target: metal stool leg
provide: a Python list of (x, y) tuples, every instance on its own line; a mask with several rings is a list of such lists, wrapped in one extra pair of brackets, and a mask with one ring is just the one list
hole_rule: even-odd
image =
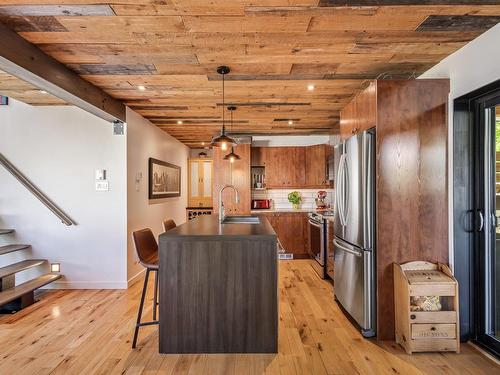
[(136, 348), (137, 339), (138, 335), (139, 328), (141, 325), (141, 320), (145, 297), (146, 294), (150, 270), (146, 268), (146, 272), (145, 279), (142, 294), (139, 308), (135, 330), (133, 339), (132, 348)]
[(155, 269), (154, 291), (153, 308), (153, 320), (155, 321), (157, 317), (158, 298), (158, 275), (159, 271)]

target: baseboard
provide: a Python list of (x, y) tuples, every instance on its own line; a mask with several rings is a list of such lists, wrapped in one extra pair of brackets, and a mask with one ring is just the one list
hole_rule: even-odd
[(144, 272), (145, 274), (146, 269), (143, 269), (140, 271), (135, 275), (130, 278), (127, 283), (128, 287), (129, 288), (137, 282), (142, 279)]
[(97, 281), (56, 281), (52, 283), (45, 286), (41, 289), (94, 289), (127, 289), (127, 282), (123, 282)]

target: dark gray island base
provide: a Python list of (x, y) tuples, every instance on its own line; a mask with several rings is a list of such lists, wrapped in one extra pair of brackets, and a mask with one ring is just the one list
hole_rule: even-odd
[(188, 222), (160, 236), (159, 245), (160, 260), (159, 313), (159, 353), (277, 353), (278, 331), (277, 241), (275, 232), (265, 217), (261, 215), (259, 224), (219, 224), (217, 216), (204, 216)]

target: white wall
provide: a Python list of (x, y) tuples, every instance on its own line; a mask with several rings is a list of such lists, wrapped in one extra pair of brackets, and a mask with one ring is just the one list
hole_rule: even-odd
[(499, 46), (500, 36), (500, 24), (497, 25), (449, 56), (420, 76), (419, 78), (450, 78), (449, 113), (449, 125), (448, 138), (449, 154), (448, 158), (449, 164), (449, 215), (450, 261), (453, 261), (453, 220), (450, 220), (453, 216), (452, 206), (453, 202), (453, 170), (452, 166), (453, 158), (453, 103), (454, 99), (499, 79), (500, 79), (500, 50)]
[[(63, 224), (7, 172), (0, 166), (0, 227), (14, 227), (17, 235), (10, 237), (1, 236), (0, 245), (12, 242), (32, 244), (32, 252), (26, 251), (4, 255), (0, 259), (0, 266), (25, 257), (44, 258), (61, 263), (61, 273), (66, 276), (51, 286), (62, 288), (126, 288), (126, 258), (126, 136), (113, 136), (111, 124), (75, 107), (66, 106), (56, 107), (34, 107), (11, 99), (9, 106), (0, 106), (0, 151), (73, 219), (77, 222), (77, 226), (68, 227)], [(111, 189), (107, 192), (96, 192), (94, 174), (98, 168), (107, 169)]]
[[(189, 148), (157, 127), (135, 112), (127, 108), (127, 189), (128, 193), (127, 202), (128, 221), (127, 225), (128, 261), (127, 271), (128, 279), (131, 283), (144, 268), (137, 263), (131, 235), (133, 231), (147, 227), (152, 229), (156, 237), (162, 232), (162, 221), (170, 217), (179, 225), (185, 221), (185, 209), (187, 205), (187, 160), (189, 156)], [(182, 190), (181, 197), (150, 200), (148, 198), (148, 161), (150, 157), (158, 159), (177, 165), (181, 167)], [(142, 173), (142, 179), (136, 184), (136, 177)]]

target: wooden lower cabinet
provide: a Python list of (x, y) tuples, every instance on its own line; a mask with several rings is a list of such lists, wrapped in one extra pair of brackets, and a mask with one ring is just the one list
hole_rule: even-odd
[(294, 258), (298, 259), (309, 258), (308, 249), (309, 243), (308, 234), (307, 213), (303, 212), (277, 212), (275, 213), (265, 213), (265, 215), (274, 229), (281, 244), (287, 253), (294, 253)]

